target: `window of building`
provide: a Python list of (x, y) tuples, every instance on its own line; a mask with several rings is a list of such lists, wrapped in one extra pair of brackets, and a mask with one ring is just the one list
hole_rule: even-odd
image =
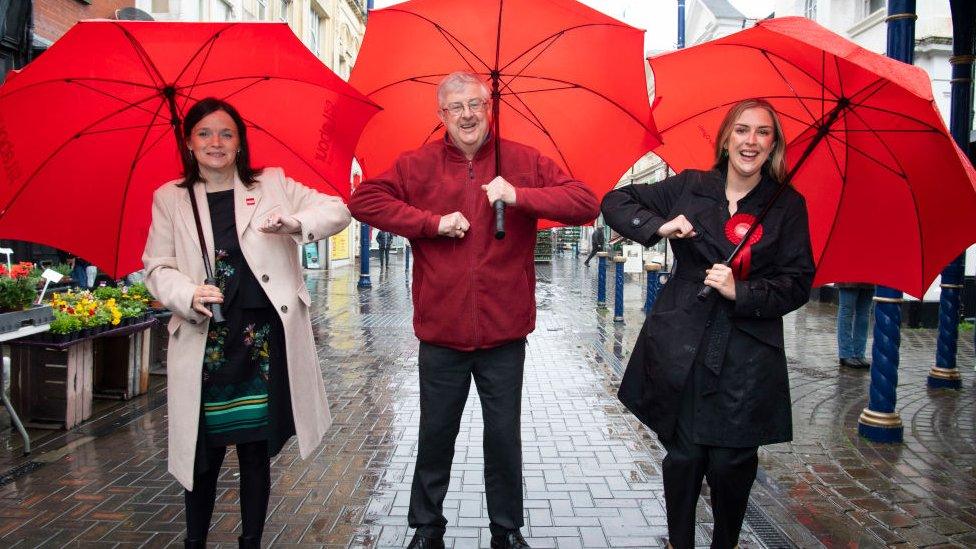
[(152, 0), (151, 7), (151, 11), (154, 13), (168, 13), (170, 8), (169, 7), (169, 0)]
[(229, 21), (233, 20), (233, 7), (230, 3), (225, 0), (218, 0), (217, 14), (219, 18), (214, 18), (218, 20)]
[(260, 20), (267, 20), (267, 0), (257, 0), (257, 18)]
[(279, 18), (283, 21), (290, 23), (291, 19), (291, 12), (292, 0), (279, 0), (280, 4), (279, 9)]
[(877, 11), (886, 7), (886, 0), (862, 0), (862, 15), (865, 17), (874, 13)]
[(320, 53), (320, 30), (322, 21), (320, 16), (310, 5), (309, 7), (307, 20), (308, 22), (308, 26), (307, 30), (308, 38), (308, 47), (317, 57)]
[(803, 16), (812, 20), (816, 20), (817, 12), (817, 4), (818, 0), (805, 0)]

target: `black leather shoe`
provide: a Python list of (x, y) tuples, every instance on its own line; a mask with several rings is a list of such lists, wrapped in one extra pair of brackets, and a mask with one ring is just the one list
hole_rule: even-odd
[(502, 535), (493, 535), (491, 542), (491, 549), (530, 549), (530, 547), (518, 530), (511, 530)]
[(863, 358), (859, 358), (853, 359), (860, 363), (864, 369), (868, 369), (871, 367), (871, 363), (866, 360), (866, 359), (862, 357)]
[(866, 369), (870, 367), (870, 365), (862, 360), (854, 358), (846, 359), (848, 358), (842, 358), (838, 360), (840, 365), (841, 366), (853, 369)]
[(239, 549), (260, 549), (261, 545), (261, 536), (253, 537), (238, 536), (239, 545)]
[(438, 538), (426, 537), (419, 533), (414, 533), (414, 535), (407, 549), (445, 549), (443, 538)]
[(191, 539), (184, 539), (184, 549), (205, 549), (206, 545), (206, 539), (201, 540)]

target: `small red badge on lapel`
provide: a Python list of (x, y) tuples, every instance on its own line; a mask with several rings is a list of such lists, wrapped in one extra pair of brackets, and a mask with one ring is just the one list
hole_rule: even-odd
[(245, 204), (249, 206), (253, 206), (255, 203), (255, 198), (253, 197), (246, 197), (245, 202)]

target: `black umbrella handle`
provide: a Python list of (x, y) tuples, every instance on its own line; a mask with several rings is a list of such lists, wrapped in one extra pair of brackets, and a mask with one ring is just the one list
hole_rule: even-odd
[[(210, 303), (205, 306), (212, 312), (212, 321), (216, 323), (225, 323), (225, 318), (222, 312), (222, 307), (220, 303)], [(203, 282), (208, 285), (216, 285), (216, 281), (212, 278), (208, 278)]]
[(504, 219), (505, 221), (505, 203), (501, 200), (497, 200), (493, 203), (493, 207), (495, 216), (495, 231), (494, 235), (496, 239), (503, 239), (505, 236)]

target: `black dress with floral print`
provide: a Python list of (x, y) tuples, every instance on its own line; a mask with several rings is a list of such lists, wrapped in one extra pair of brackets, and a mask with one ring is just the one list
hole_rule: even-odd
[(224, 295), (223, 311), (226, 321), (220, 324), (211, 322), (206, 343), (202, 374), (202, 397), (201, 434), (207, 446), (220, 446), (262, 440), (269, 440), (269, 452), (276, 454), (287, 439), (295, 433), (291, 411), (283, 330), (280, 318), (252, 273), (240, 248), (235, 219), (233, 190), (207, 194), (215, 245), (214, 273), (216, 284)]

